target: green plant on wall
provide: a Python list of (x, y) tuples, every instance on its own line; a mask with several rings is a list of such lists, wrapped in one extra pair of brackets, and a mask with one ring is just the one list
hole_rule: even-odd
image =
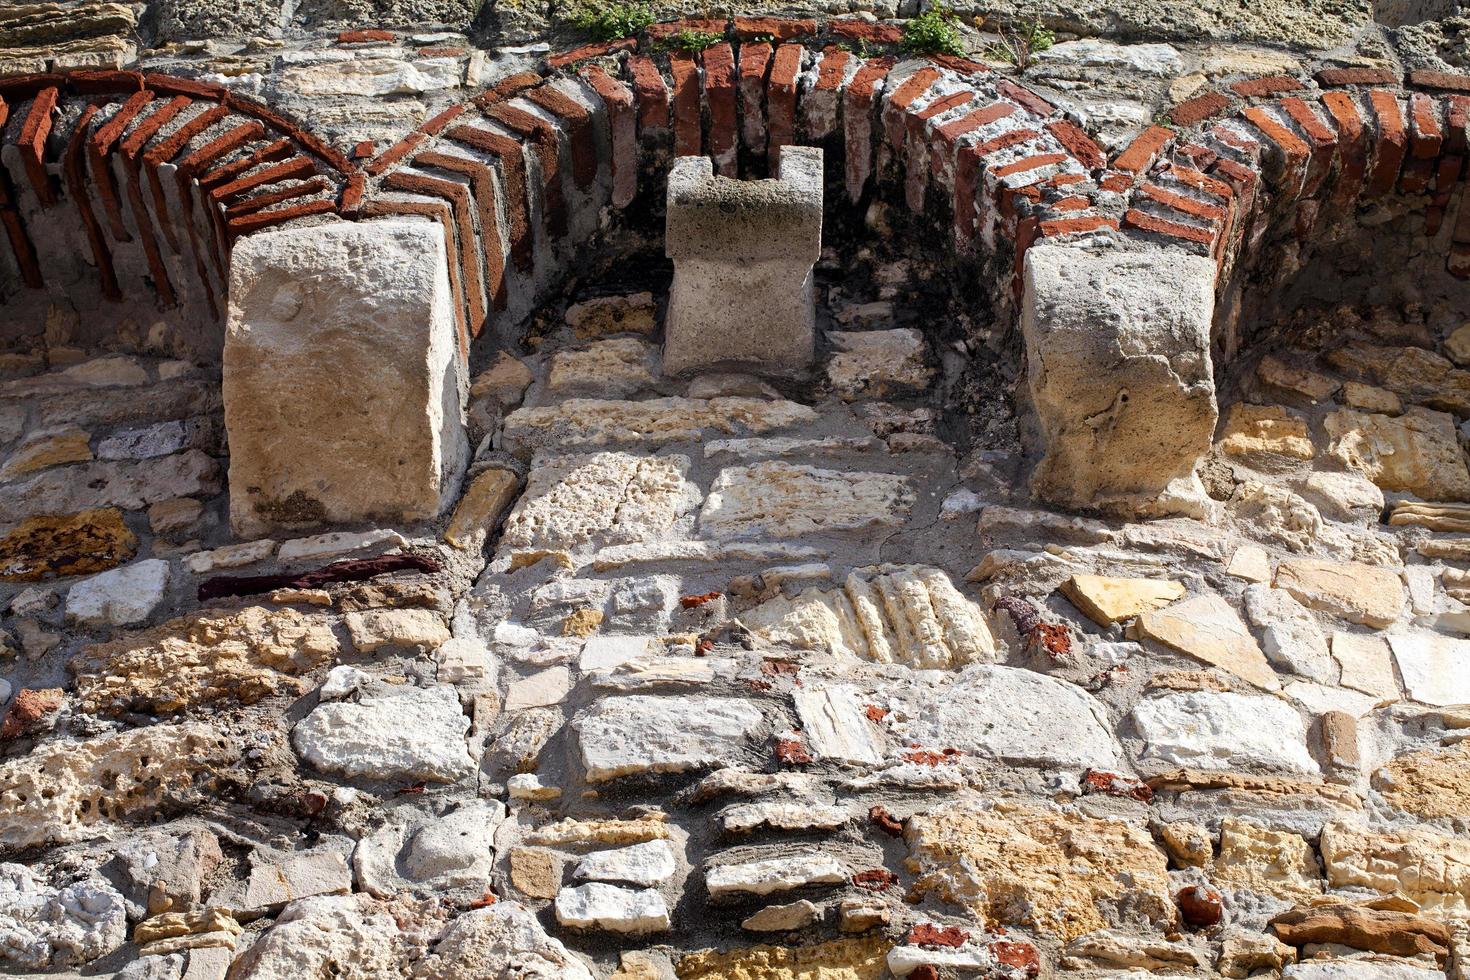
[(957, 25), (957, 19), (950, 7), (936, 6), (907, 21), (904, 26), (901, 44), (905, 51), (913, 54), (930, 55), (938, 54), (961, 55), (965, 53), (962, 38)]
[(639, 3), (613, 3), (609, 4), (589, 3), (573, 9), (569, 19), (573, 26), (588, 33), (593, 39), (601, 41), (614, 41), (634, 36), (654, 22), (654, 15), (648, 5)]
[(716, 33), (688, 29), (684, 29), (671, 36), (665, 43), (666, 47), (689, 53), (696, 53), (723, 41), (725, 37)]
[(1055, 33), (1042, 25), (1039, 19), (1018, 29), (1003, 25), (998, 29), (999, 43), (987, 47), (986, 54), (990, 58), (1011, 63), (1022, 69), (1028, 67), (1035, 53), (1049, 49), (1055, 44)]

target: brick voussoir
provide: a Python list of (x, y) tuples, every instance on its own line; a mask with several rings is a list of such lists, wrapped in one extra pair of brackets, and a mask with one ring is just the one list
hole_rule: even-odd
[(1368, 94), (1370, 113), (1375, 125), (1375, 150), (1373, 163), (1369, 173), (1366, 193), (1374, 197), (1389, 193), (1397, 182), (1408, 148), (1408, 135), (1402, 107), (1394, 93), (1380, 89), (1373, 89)]
[(710, 155), (714, 157), (717, 174), (734, 177), (738, 174), (737, 158), (739, 139), (737, 76), (734, 50), (727, 41), (705, 49), (701, 54), (704, 73), (704, 97), (709, 116), (708, 146)]
[[(505, 309), (508, 301), (505, 277), (504, 254), (497, 217), (500, 210), (500, 203), (493, 178), (493, 168), (487, 163), (461, 156), (427, 150), (414, 159), (414, 167), (434, 168), (457, 174), (469, 180), (471, 194), (477, 209), (481, 242), (480, 254), (487, 302), (491, 309), (498, 311)], [(472, 335), (479, 336), (484, 324), (472, 325)]]
[(669, 62), (672, 81), (671, 98), (674, 138), (674, 151), (677, 156), (701, 155), (703, 143), (700, 82), (698, 66), (692, 55), (680, 52), (672, 55)]
[(84, 169), (84, 151), (88, 138), (89, 127), (98, 111), (94, 104), (84, 108), (74, 128), (63, 157), (63, 176), (69, 195), (81, 219), (101, 282), (101, 290), (104, 297), (112, 301), (120, 300), (122, 295), (112, 261), (111, 253), (100, 224), (92, 210), (87, 188), (87, 180)]
[(560, 140), (557, 128), (547, 120), (509, 103), (502, 103), (486, 111), (488, 116), (524, 138), (528, 138), (540, 164), (545, 198), (545, 223), (548, 234), (555, 239), (560, 239), (566, 232), (568, 218), (560, 164)]
[(533, 264), (533, 240), (530, 230), (530, 197), (522, 145), (510, 137), (469, 126), (458, 126), (447, 131), (446, 136), (451, 140), (484, 152), (499, 161), (510, 243), (510, 254), (515, 267), (522, 272), (530, 270)]
[(548, 85), (527, 91), (525, 98), (562, 122), (572, 163), (573, 179), (578, 188), (587, 189), (595, 182), (598, 165), (598, 149), (590, 110), (568, 94), (552, 86)]
[(612, 186), (611, 202), (615, 208), (624, 208), (636, 197), (638, 173), (636, 108), (632, 91), (597, 65), (583, 67), (580, 73), (603, 104), (608, 118), (611, 144), (609, 157)]
[(644, 55), (636, 55), (627, 59), (626, 66), (638, 106), (638, 126), (640, 136), (660, 134), (670, 130), (670, 98), (668, 86), (662, 74), (652, 59)]
[[(427, 209), (399, 212), (425, 214), (436, 218), (443, 225), (452, 286), (459, 299), (461, 342), (466, 349), (470, 330), (484, 317), (483, 299), (479, 289), (478, 263), (474, 261), (473, 229), (469, 224), (469, 194), (465, 187), (455, 182), (402, 171), (396, 171), (385, 178), (384, 185), (386, 189), (437, 199), (444, 202), (438, 212)], [(372, 201), (364, 206), (364, 214), (370, 214), (388, 202)]]
[(237, 158), (200, 174), (196, 172), (196, 181), (202, 190), (208, 192), (222, 185), (230, 183), (257, 167), (287, 159), (297, 150), (295, 146), (290, 140), (280, 139), (256, 148), (248, 154)]
[(33, 100), (22, 125), (17, 146), (32, 189), (44, 207), (54, 205), (58, 200), (52, 187), (44, 162), (45, 143), (51, 131), (58, 101), (59, 91), (56, 87), (48, 87), (40, 91)]
[(767, 161), (772, 173), (777, 169), (778, 147), (794, 143), (797, 94), (797, 78), (801, 70), (805, 48), (797, 44), (781, 44), (774, 50), (766, 90), (767, 118)]
[(1172, 220), (1148, 213), (1136, 208), (1131, 208), (1124, 215), (1122, 222), (1123, 228), (1129, 228), (1211, 247), (1215, 244), (1215, 236), (1211, 231), (1186, 223)]
[(238, 197), (258, 188), (292, 179), (301, 180), (309, 179), (317, 174), (316, 166), (310, 157), (298, 156), (266, 168), (252, 174), (212, 187), (209, 191), (210, 199), (219, 202), (224, 202), (231, 198)]

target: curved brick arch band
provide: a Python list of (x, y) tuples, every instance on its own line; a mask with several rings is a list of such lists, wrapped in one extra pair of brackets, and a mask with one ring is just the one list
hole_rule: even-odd
[[(129, 289), (151, 288), (160, 306), (176, 307), (184, 294), (198, 294), (215, 318), (221, 313), (230, 245), (238, 236), (305, 216), (337, 213), (353, 167), (340, 153), (290, 119), (261, 104), (217, 86), (157, 73), (81, 71), (0, 79), (0, 124), (10, 138), (23, 178), (12, 169), (0, 170), (0, 221), (24, 286), (37, 289), (45, 287), (47, 260), (38, 226), (55, 219), (57, 208), (71, 211), (80, 228), (104, 298), (117, 300)], [(148, 286), (123, 281), (114, 255), (132, 247), (143, 252)]]

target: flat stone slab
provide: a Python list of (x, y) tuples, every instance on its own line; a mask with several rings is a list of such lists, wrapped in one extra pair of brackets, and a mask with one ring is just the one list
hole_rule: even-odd
[(734, 762), (744, 753), (746, 740), (763, 725), (763, 716), (756, 707), (744, 701), (703, 697), (662, 697), (634, 695), (604, 698), (580, 713), (572, 724), (578, 735), (587, 780), (594, 783), (632, 774), (669, 773), (690, 771)]
[(810, 855), (794, 855), (762, 860), (722, 865), (706, 870), (706, 886), (712, 899), (717, 899), (738, 895), (765, 895), (815, 885), (840, 884), (846, 880), (846, 871), (840, 862), (831, 856), (814, 854)]
[(907, 478), (895, 474), (839, 471), (770, 460), (746, 466), (731, 467), (722, 471), (713, 483), (699, 519), (700, 531), (707, 536), (727, 538), (784, 538), (902, 524), (916, 499)]
[(292, 745), (303, 760), (318, 769), (351, 777), (453, 782), (473, 771), (474, 765), (464, 742), (470, 723), (452, 686), (426, 688), (409, 687), (401, 692), (365, 697), (360, 703), (336, 702), (320, 705), (297, 724), (292, 735)]
[(598, 882), (560, 889), (555, 902), (557, 921), (564, 926), (583, 929), (596, 928), (627, 934), (641, 934), (664, 931), (671, 925), (668, 907), (661, 895), (654, 890), (636, 890)]
[(1131, 717), (1144, 745), (1138, 758), (1207, 769), (1258, 767), (1313, 774), (1321, 771), (1306, 748), (1307, 730), (1301, 715), (1290, 704), (1274, 698), (1204, 691), (1171, 694), (1143, 701), (1134, 708)]

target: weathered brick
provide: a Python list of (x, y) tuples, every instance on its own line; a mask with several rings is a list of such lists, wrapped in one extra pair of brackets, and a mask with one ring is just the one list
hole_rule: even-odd
[(304, 180), (316, 175), (316, 167), (312, 160), (305, 156), (298, 156), (216, 186), (210, 190), (210, 196), (214, 201), (224, 202), (233, 197), (237, 197), (256, 189), (286, 180)]
[(1243, 98), (1268, 98), (1286, 93), (1299, 91), (1305, 88), (1304, 84), (1297, 79), (1283, 75), (1273, 75), (1241, 80), (1230, 85), (1231, 90)]
[(625, 207), (636, 197), (638, 172), (636, 116), (632, 91), (608, 74), (600, 66), (588, 65), (580, 73), (604, 104), (609, 123), (611, 145), (610, 152), (610, 167), (612, 182), (611, 204), (619, 209)]
[(723, 37), (727, 32), (730, 23), (724, 18), (686, 18), (649, 25), (646, 32), (652, 41), (666, 41), (685, 31), (697, 33), (717, 34)]
[(1001, 79), (996, 82), (996, 90), (1000, 96), (1009, 100), (1034, 115), (1045, 117), (1055, 114), (1056, 108), (1050, 102), (1028, 89), (1008, 79)]
[(1398, 74), (1388, 69), (1359, 67), (1360, 68), (1325, 68), (1317, 72), (1314, 77), (1320, 86), (1327, 87), (1339, 87), (1355, 85), (1396, 85), (1399, 80)]
[(1016, 107), (1006, 102), (995, 102), (977, 109), (938, 127), (930, 141), (931, 153), (931, 167), (934, 174), (938, 177), (947, 167), (955, 146), (962, 137), (1016, 112)]
[(1337, 178), (1332, 195), (1333, 202), (1341, 207), (1355, 200), (1361, 191), (1367, 165), (1367, 151), (1364, 122), (1356, 100), (1348, 93), (1336, 91), (1325, 93), (1322, 103), (1332, 117), (1337, 130), (1339, 164)]
[(1311, 146), (1280, 122), (1263, 107), (1256, 106), (1245, 109), (1242, 114), (1262, 135), (1269, 145), (1276, 151), (1269, 159), (1276, 164), (1274, 177), (1285, 193), (1295, 196), (1299, 194), (1304, 184), (1311, 155)]
[(1430, 96), (1420, 93), (1413, 93), (1410, 98), (1410, 153), (1413, 158), (1423, 160), (1437, 158), (1443, 146), (1444, 136), (1441, 122), (1438, 102)]
[(902, 38), (902, 29), (897, 25), (886, 23), (874, 23), (852, 18), (839, 18), (828, 22), (828, 29), (834, 36), (848, 40), (859, 41), (875, 44), (898, 44)]
[(527, 91), (525, 98), (561, 121), (566, 131), (566, 140), (572, 160), (573, 179), (578, 187), (585, 190), (595, 183), (598, 165), (598, 152), (591, 114), (586, 107), (566, 93), (550, 84)]
[(508, 101), (545, 83), (543, 77), (535, 72), (529, 70), (513, 74), (498, 81), (489, 89), (474, 98), (474, 103), (478, 109), (485, 110)]
[(429, 119), (417, 127), (417, 131), (431, 137), (440, 135), (452, 123), (469, 109), (465, 104), (456, 104), (450, 106)]
[(1197, 125), (1207, 119), (1221, 115), (1229, 109), (1231, 104), (1230, 99), (1222, 93), (1212, 91), (1192, 98), (1173, 107), (1169, 113), (1169, 120), (1176, 125), (1185, 127)]
[(907, 110), (928, 91), (940, 76), (939, 70), (926, 66), (915, 71), (897, 85), (886, 97), (881, 115), (888, 145), (896, 155), (901, 155), (906, 142), (907, 132), (904, 115)]
[(127, 173), (125, 186), (154, 289), (163, 307), (171, 307), (177, 304), (176, 294), (170, 276), (161, 256), (152, 219), (144, 203), (139, 164), (125, 157), (125, 169)]
[(1410, 84), (1419, 87), (1466, 93), (1470, 93), (1470, 75), (1421, 69), (1417, 69), (1409, 72), (1408, 76)]
[(850, 52), (835, 46), (828, 46), (822, 50), (817, 61), (817, 77), (812, 89), (806, 93), (802, 100), (805, 130), (808, 137), (813, 140), (821, 140), (835, 132), (839, 124), (840, 93), (853, 57)]
[(954, 229), (956, 245), (963, 248), (974, 238), (976, 231), (976, 207), (979, 201), (981, 158), (973, 145), (963, 145), (957, 150), (954, 167)]
[[(746, 43), (739, 47), (739, 101), (741, 142), (749, 153), (763, 156), (767, 149), (767, 127), (765, 101), (768, 76), (773, 49), (769, 43)], [(826, 97), (831, 101), (836, 96), (829, 92)]]
[(411, 131), (396, 143), (378, 155), (363, 167), (364, 171), (371, 176), (379, 176), (409, 157), (417, 148), (430, 138), (425, 134), (417, 131)]
[(1043, 220), (1040, 224), (1040, 234), (1044, 237), (1057, 237), (1072, 234), (1090, 233), (1104, 229), (1118, 229), (1118, 223), (1116, 219), (1100, 216), (1078, 216), (1080, 217)]
[(948, 54), (933, 54), (928, 56), (930, 61), (937, 66), (947, 69), (961, 75), (972, 76), (989, 73), (990, 69), (984, 64), (965, 57)]
[(81, 94), (128, 93), (142, 91), (145, 87), (143, 74), (137, 71), (121, 70), (76, 70), (67, 74), (66, 79), (67, 86), (71, 91)]
[(670, 58), (670, 70), (672, 78), (672, 103), (674, 138), (674, 151), (676, 156), (699, 155), (702, 151), (702, 131), (701, 104), (698, 69), (692, 56), (685, 53), (675, 53)]
[(128, 135), (121, 145), (120, 151), (129, 162), (136, 161), (147, 142), (156, 136), (159, 131), (193, 102), (188, 97), (178, 96), (155, 108), (153, 112)]
[(27, 287), (38, 290), (45, 285), (35, 251), (20, 215), (13, 207), (0, 208), (0, 223), (3, 223), (12, 252), (21, 273), (22, 280)]
[(868, 59), (855, 73), (843, 93), (843, 115), (845, 158), (845, 186), (850, 199), (856, 201), (861, 198), (872, 171), (874, 147), (872, 141), (873, 111), (879, 87), (896, 61), (892, 56)]
[(1005, 132), (981, 143), (975, 145), (975, 150), (982, 158), (991, 154), (1041, 138), (1042, 134), (1036, 130), (1026, 129), (1019, 129)]
[(779, 147), (795, 143), (795, 119), (797, 95), (796, 82), (805, 48), (796, 44), (782, 44), (775, 49), (767, 86), (767, 124), (768, 136), (767, 159), (771, 171), (775, 173)]
[(1445, 152), (1463, 156), (1470, 154), (1470, 96), (1452, 95), (1446, 98), (1446, 107)]
[(817, 31), (817, 21), (808, 18), (768, 17), (737, 17), (733, 21), (733, 31), (738, 40), (744, 42), (769, 39), (778, 42), (785, 42), (815, 35)]
[[(503, 245), (500, 237), (497, 217), (498, 209), (493, 177), (493, 170), (489, 164), (463, 156), (427, 151), (415, 157), (414, 166), (435, 168), (458, 174), (468, 179), (479, 219), (480, 251), (487, 303), (493, 310), (504, 310), (508, 301), (505, 278)], [(471, 333), (477, 337), (483, 328), (483, 323), (471, 323)]]
[(568, 220), (560, 163), (560, 146), (555, 126), (540, 117), (508, 104), (500, 104), (487, 109), (487, 114), (521, 136), (529, 138), (540, 165), (544, 189), (545, 223), (548, 233), (558, 239), (566, 233)]
[(213, 83), (207, 83), (167, 74), (149, 72), (144, 77), (144, 87), (152, 90), (161, 96), (186, 96), (193, 99), (215, 101), (221, 100), (227, 90), (223, 86)]
[(40, 91), (34, 99), (22, 125), (17, 147), (19, 151), (30, 183), (36, 195), (44, 206), (54, 205), (58, 200), (45, 167), (44, 159), (45, 145), (51, 131), (60, 90), (54, 87), (49, 87)]
[(734, 177), (738, 174), (737, 151), (738, 145), (737, 90), (735, 58), (731, 44), (723, 42), (705, 49), (700, 55), (704, 70), (704, 92), (710, 118), (708, 141), (709, 153), (713, 156), (717, 174)]
[(347, 173), (354, 169), (350, 161), (340, 152), (302, 126), (295, 120), (263, 104), (231, 90), (226, 96), (225, 105), (235, 111), (260, 121), (296, 143), (303, 149), (316, 156), (338, 172)]
[(1303, 195), (1308, 197), (1313, 196), (1329, 173), (1335, 158), (1337, 143), (1337, 133), (1324, 122), (1315, 109), (1299, 98), (1287, 97), (1279, 103), (1282, 109), (1306, 136), (1311, 145), (1310, 158)]
[(1172, 165), (1167, 172), (1170, 177), (1194, 189), (1223, 200), (1230, 200), (1234, 198), (1235, 192), (1230, 184), (1212, 177), (1196, 169)]
[(1150, 167), (1162, 149), (1173, 137), (1172, 131), (1163, 126), (1151, 126), (1142, 133), (1126, 148), (1120, 153), (1113, 163), (1113, 169), (1134, 174), (1142, 173)]
[(220, 186), (234, 181), (256, 167), (266, 164), (280, 161), (292, 156), (298, 150), (289, 140), (279, 139), (258, 147), (248, 154), (209, 170), (204, 173), (196, 173), (196, 179), (202, 190), (211, 191)]
[(324, 178), (320, 176), (286, 187), (245, 198), (226, 207), (225, 214), (227, 219), (257, 212), (295, 198), (313, 195), (329, 189), (330, 185)]
[(361, 29), (346, 31), (339, 33), (336, 40), (340, 44), (355, 44), (392, 42), (397, 38), (392, 31), (378, 29)]
[(1122, 223), (1124, 227), (1133, 228), (1147, 232), (1199, 243), (1208, 246), (1214, 245), (1214, 237), (1210, 231), (1185, 223), (1173, 221), (1135, 209), (1129, 209), (1125, 214)]
[(445, 132), (447, 138), (482, 151), (499, 159), (503, 198), (507, 210), (506, 217), (509, 236), (510, 256), (516, 268), (524, 272), (532, 267), (534, 258), (525, 163), (522, 146), (518, 141), (497, 133), (468, 126), (457, 126)]
[(1206, 168), (1218, 158), (1218, 153), (1214, 150), (1199, 143), (1187, 143), (1175, 146), (1174, 153), (1175, 158), (1185, 161), (1192, 167), (1202, 170)]
[(1002, 179), (1016, 174), (1028, 172), (1063, 163), (1071, 158), (1065, 153), (1052, 153), (1027, 156), (1000, 167), (994, 168), (990, 172), (994, 177)]
[(1375, 157), (1368, 181), (1367, 194), (1378, 196), (1391, 192), (1396, 183), (1407, 152), (1408, 137), (1402, 109), (1394, 93), (1376, 89), (1369, 92), (1369, 104), (1375, 120), (1377, 133)]
[(108, 161), (112, 150), (129, 124), (151, 100), (152, 92), (140, 91), (130, 96), (117, 110), (110, 120), (97, 129), (87, 143), (88, 160), (94, 185), (108, 218), (114, 240), (121, 242), (132, 241), (124, 223), (115, 177)]
[(64, 86), (67, 77), (60, 73), (48, 72), (46, 73), (34, 73), (0, 78), (0, 97), (13, 104), (32, 98), (45, 88)]
[(80, 217), (92, 251), (93, 261), (101, 281), (101, 292), (108, 300), (119, 301), (122, 296), (111, 257), (111, 253), (100, 224), (92, 210), (84, 168), (84, 149), (89, 137), (89, 128), (97, 113), (97, 105), (88, 105), (83, 110), (70, 138), (63, 160), (63, 176), (70, 198)]
[(1227, 216), (1226, 210), (1220, 206), (1199, 201), (1152, 183), (1144, 183), (1139, 189), (1139, 194), (1171, 209), (1201, 219), (1217, 223), (1223, 223)]
[(548, 65), (553, 68), (560, 68), (577, 62), (611, 55), (621, 51), (635, 51), (638, 43), (632, 37), (618, 40), (585, 44), (548, 57)]
[(1066, 149), (1068, 153), (1088, 170), (1097, 170), (1107, 165), (1106, 155), (1098, 144), (1080, 127), (1066, 120), (1049, 122), (1045, 128)]

